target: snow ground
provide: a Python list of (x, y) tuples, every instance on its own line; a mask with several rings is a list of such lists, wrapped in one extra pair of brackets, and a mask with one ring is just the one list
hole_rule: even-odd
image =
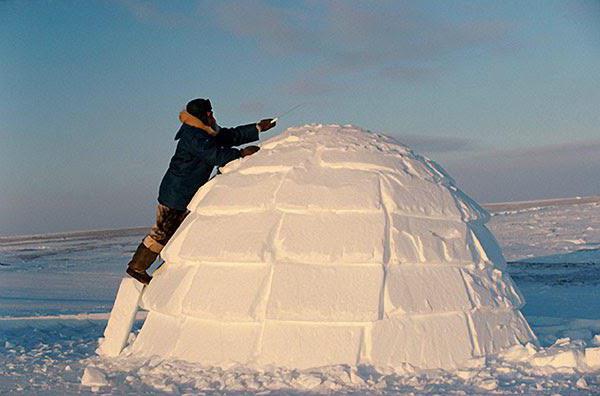
[[(600, 354), (593, 347), (600, 339), (593, 336), (600, 333), (600, 198), (583, 201), (548, 203), (497, 206), (489, 226), (497, 237), (509, 262), (509, 271), (528, 302), (522, 311), (545, 347), (541, 352), (522, 348), (484, 362), (474, 362), (474, 368), (451, 373), (442, 372), (414, 373), (408, 369), (403, 373), (378, 372), (372, 368), (339, 366), (302, 371), (277, 369), (264, 370), (236, 367), (227, 370), (159, 360), (139, 361), (120, 359), (99, 359), (94, 352), (107, 322), (105, 313), (109, 311), (124, 268), (144, 232), (140, 229), (45, 235), (30, 237), (0, 237), (0, 393), (16, 392), (61, 394), (84, 393), (99, 391), (103, 393), (212, 392), (226, 393), (267, 392), (299, 394), (333, 391), (349, 393), (467, 393), (586, 394), (600, 392), (600, 365), (590, 367), (590, 363), (600, 363)], [(98, 385), (94, 387), (82, 386), (81, 379), (87, 366), (99, 368), (98, 372), (88, 371), (86, 377)], [(534, 358), (522, 359), (527, 354), (534, 354)]]

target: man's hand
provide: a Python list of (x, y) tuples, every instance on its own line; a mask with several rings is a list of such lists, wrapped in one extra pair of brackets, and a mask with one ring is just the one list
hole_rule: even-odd
[(263, 119), (257, 123), (257, 126), (259, 130), (259, 132), (263, 132), (268, 130), (275, 126), (276, 125), (276, 121), (273, 120), (275, 119), (270, 118), (268, 119)]
[(259, 151), (260, 149), (260, 147), (256, 146), (248, 146), (240, 150), (240, 153), (242, 158), (253, 154)]

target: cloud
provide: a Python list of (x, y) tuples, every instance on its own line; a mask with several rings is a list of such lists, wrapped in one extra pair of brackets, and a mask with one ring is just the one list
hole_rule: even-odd
[(160, 7), (155, 3), (138, 0), (118, 0), (118, 3), (122, 5), (134, 18), (141, 22), (162, 27), (174, 28), (193, 24), (194, 20), (190, 15), (179, 11), (175, 11)]
[(249, 38), (256, 41), (260, 48), (276, 54), (291, 53), (295, 52), (306, 53), (314, 52), (315, 46), (313, 40), (317, 38), (316, 32), (311, 32), (309, 28), (310, 24), (305, 15), (297, 13), (292, 10), (274, 5), (270, 5), (265, 2), (248, 0), (241, 2), (223, 2), (216, 6), (214, 13), (220, 26), (231, 33), (243, 38)]
[(409, 65), (396, 65), (392, 66), (386, 66), (381, 69), (378, 74), (382, 77), (393, 80), (402, 80), (408, 82), (420, 82), (433, 79), (441, 73), (441, 68), (437, 67), (429, 67), (425, 65), (417, 65), (413, 66)]
[(342, 83), (332, 78), (333, 72), (329, 66), (322, 65), (303, 72), (302, 75), (280, 86), (280, 90), (285, 93), (296, 95), (313, 97), (334, 92), (340, 92), (346, 88)]
[(217, 22), (221, 28), (241, 38), (253, 40), (261, 50), (277, 55), (309, 57), (317, 66), (298, 77), (297, 85), (306, 80), (315, 80), (314, 75), (320, 75), (320, 80), (330, 80), (341, 74), (366, 71), (377, 76), (415, 82), (428, 79), (440, 71), (439, 63), (446, 62), (446, 56), (465, 50), (502, 51), (515, 46), (510, 33), (516, 29), (512, 22), (488, 17), (481, 11), (479, 20), (465, 17), (460, 20), (438, 17), (426, 9), (426, 3), (410, 1), (351, 2), (341, 1), (295, 3), (284, 5), (255, 0), (251, 1), (218, 3), (215, 13)]
[(585, 141), (510, 150), (479, 151), (468, 156), (463, 155), (446, 161), (442, 164), (457, 181), (460, 187), (482, 202), (492, 202), (546, 198), (593, 195), (600, 195), (600, 184), (597, 179), (600, 172), (600, 140)]
[(239, 106), (239, 109), (241, 112), (254, 114), (256, 113), (260, 113), (264, 111), (266, 107), (264, 103), (261, 101), (255, 100), (252, 100), (241, 103)]
[(515, 160), (522, 161), (521, 163), (535, 164), (536, 163), (550, 161), (555, 162), (559, 160), (572, 160), (583, 161), (583, 160), (600, 163), (600, 140), (596, 140), (579, 141), (533, 147), (511, 149), (481, 151), (472, 158), (480, 160), (497, 161), (508, 167), (513, 167), (512, 163), (505, 160)]
[(411, 135), (404, 135), (396, 138), (401, 142), (417, 152), (421, 153), (430, 154), (448, 153), (472, 151), (478, 149), (479, 145), (474, 140), (460, 137), (444, 136), (433, 136)]
[(281, 91), (296, 95), (311, 96), (322, 95), (328, 93), (339, 91), (343, 88), (340, 85), (333, 82), (322, 77), (316, 76), (313, 78), (308, 77), (295, 80), (290, 83), (283, 86)]

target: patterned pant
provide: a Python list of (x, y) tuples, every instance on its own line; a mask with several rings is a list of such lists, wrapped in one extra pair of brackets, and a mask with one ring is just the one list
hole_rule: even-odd
[(151, 229), (150, 233), (144, 238), (143, 243), (148, 249), (155, 253), (160, 253), (164, 246), (172, 236), (188, 214), (190, 212), (186, 210), (179, 210), (170, 208), (159, 203), (156, 210), (156, 223)]

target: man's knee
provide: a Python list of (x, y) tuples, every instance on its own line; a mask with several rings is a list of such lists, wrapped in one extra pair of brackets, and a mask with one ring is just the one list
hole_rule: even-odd
[(162, 250), (164, 248), (164, 244), (156, 240), (149, 235), (147, 235), (143, 240), (142, 242), (144, 246), (154, 253), (155, 253), (159, 254)]

